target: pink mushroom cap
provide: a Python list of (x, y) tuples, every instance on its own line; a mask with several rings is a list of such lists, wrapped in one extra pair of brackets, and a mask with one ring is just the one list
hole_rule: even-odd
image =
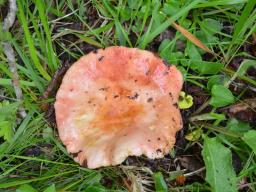
[(160, 158), (169, 153), (175, 142), (175, 138), (176, 132), (182, 128), (182, 118), (177, 104), (183, 81), (182, 75), (178, 69), (174, 66), (166, 66), (161, 58), (148, 51), (124, 47), (115, 46), (104, 49), (100, 49), (96, 52), (92, 52), (82, 57), (72, 65), (65, 75), (56, 97), (55, 108), (57, 125), (60, 138), (66, 147), (68, 152), (75, 155), (74, 160), (83, 166), (88, 166), (88, 168), (96, 168), (104, 166), (117, 165), (121, 163), (129, 156), (139, 156), (144, 155), (151, 159)]

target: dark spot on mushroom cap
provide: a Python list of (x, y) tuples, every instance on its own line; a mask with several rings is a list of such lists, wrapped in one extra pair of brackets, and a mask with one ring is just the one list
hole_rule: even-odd
[(89, 104), (93, 101), (91, 100), (89, 100), (88, 103)]
[(168, 75), (169, 73), (170, 72), (166, 71), (162, 74), (164, 75)]
[(172, 65), (170, 64), (165, 60), (164, 59), (162, 60), (165, 65), (169, 67), (170, 66)]
[(151, 142), (151, 140), (149, 139), (146, 141)]
[(83, 167), (87, 167), (87, 160), (85, 159), (82, 164)]
[(144, 74), (148, 76), (150, 74), (150, 70), (146, 70), (148, 71)]
[(106, 91), (110, 88), (108, 87), (102, 87), (104, 88), (100, 88), (99, 91)]
[(153, 98), (149, 98), (148, 97), (147, 102), (152, 102), (153, 100)]
[(105, 56), (101, 56), (98, 60), (98, 61), (102, 61), (104, 57)]
[(178, 105), (179, 104), (175, 103), (172, 105), (176, 108), (178, 108)]
[(127, 96), (128, 98), (133, 100), (138, 98), (139, 94), (137, 92), (132, 96)]
[(172, 99), (173, 97), (173, 96), (171, 92), (169, 92), (169, 95)]
[(162, 139), (159, 137), (156, 139), (159, 141)]
[(139, 80), (135, 79), (134, 82), (137, 82)]
[(79, 151), (75, 153), (71, 153), (71, 156), (74, 158), (78, 156), (78, 154), (82, 152), (80, 149)]
[(162, 153), (162, 150), (161, 149), (157, 149), (156, 152), (158, 153)]
[(93, 52), (93, 53), (97, 54), (98, 53), (98, 49), (94, 49)]
[(120, 96), (118, 95), (114, 95), (113, 99), (114, 98), (118, 98)]

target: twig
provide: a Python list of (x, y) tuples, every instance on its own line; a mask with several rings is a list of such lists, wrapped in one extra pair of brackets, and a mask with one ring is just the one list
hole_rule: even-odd
[[(15, 60), (14, 51), (11, 45), (8, 41), (4, 41), (6, 42), (2, 42), (3, 48), (4, 48), (4, 52), (7, 58), (9, 66), (9, 68), (12, 74), (12, 82), (16, 96), (17, 100), (20, 101), (21, 101), (23, 97), (22, 90), (20, 87), (19, 82), (19, 78), (18, 74)], [(17, 9), (16, 0), (9, 0), (9, 11), (3, 23), (3, 32), (8, 32), (9, 30), (12, 26), (15, 20), (16, 13)], [(25, 109), (21, 106), (19, 109), (19, 113), (22, 118), (24, 118), (26, 115)]]
[(203, 167), (195, 171), (184, 174), (185, 177), (189, 177), (197, 174), (205, 170), (205, 167)]
[(43, 96), (39, 99), (47, 99), (53, 94), (55, 89), (56, 89), (58, 85), (61, 81), (66, 72), (69, 68), (70, 67), (70, 63), (66, 61), (67, 62), (64, 62), (62, 66), (57, 70), (51, 80), (51, 81), (47, 87), (47, 88), (43, 94)]
[(256, 182), (252, 182), (254, 183), (246, 183), (238, 186), (238, 189), (241, 190), (247, 187), (252, 187), (250, 186), (256, 185)]
[(9, 11), (5, 19), (4, 20), (3, 27), (3, 31), (8, 31), (12, 26), (15, 20), (16, 13), (17, 9), (16, 0), (9, 0)]

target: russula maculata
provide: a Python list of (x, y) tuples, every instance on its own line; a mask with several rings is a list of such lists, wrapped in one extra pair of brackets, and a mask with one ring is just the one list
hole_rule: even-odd
[(150, 52), (133, 48), (113, 46), (105, 49), (101, 49), (90, 53), (82, 57), (76, 62), (71, 67), (67, 72), (58, 91), (56, 98), (55, 106), (57, 125), (60, 138), (66, 147), (68, 152), (74, 155), (75, 161), (82, 165), (94, 168), (120, 164), (129, 156), (137, 156), (144, 155), (151, 159), (160, 158), (167, 154), (175, 142), (175, 133), (182, 128), (182, 122), (180, 112), (177, 105), (179, 94), (181, 90), (183, 82), (182, 76), (175, 66), (166, 66), (162, 59)]

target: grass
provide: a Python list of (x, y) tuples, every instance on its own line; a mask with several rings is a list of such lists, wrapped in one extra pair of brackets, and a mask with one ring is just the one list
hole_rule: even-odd
[[(227, 178), (235, 181), (235, 186), (230, 186), (230, 191), (235, 191), (239, 188), (244, 191), (256, 191), (256, 157), (255, 150), (256, 144), (255, 125), (229, 116), (220, 109), (256, 96), (256, 78), (246, 72), (248, 68), (256, 66), (256, 56), (252, 49), (256, 44), (256, 0), (213, 0), (209, 1), (197, 0), (175, 0), (171, 1), (149, 0), (91, 0), (87, 1), (55, 0), (17, 0), (18, 9), (16, 22), (9, 33), (2, 33), (0, 40), (6, 40), (10, 41), (15, 51), (20, 83), (24, 96), (22, 103), (17, 102), (11, 81), (12, 75), (8, 67), (8, 62), (1, 47), (0, 52), (0, 97), (1, 101), (0, 112), (0, 167), (0, 191), (33, 191), (32, 187), (38, 191), (94, 191), (127, 191), (132, 189), (136, 191), (223, 191), (217, 186), (228, 185)], [(195, 105), (184, 111), (184, 135), (177, 140), (183, 140), (183, 146), (177, 143), (177, 147), (170, 152), (171, 169), (167, 170), (161, 166), (156, 169), (152, 167), (145, 167), (143, 163), (135, 166), (129, 166), (125, 165), (92, 170), (78, 166), (72, 159), (59, 139), (56, 129), (45, 120), (43, 111), (40, 107), (43, 101), (40, 99), (55, 72), (65, 61), (73, 62), (86, 52), (92, 47), (105, 47), (113, 45), (120, 45), (150, 50), (158, 53), (162, 58), (175, 65), (182, 71), (185, 80), (184, 91), (193, 96)], [(181, 160), (188, 156), (194, 158), (199, 156), (200, 162), (206, 162), (206, 175), (194, 174), (197, 170), (183, 164)], [(174, 21), (197, 38), (215, 54), (210, 54), (201, 49), (172, 26)], [(20, 119), (16, 112), (19, 105), (23, 105), (28, 113), (25, 119)], [(224, 154), (216, 154), (216, 149), (208, 143), (217, 143)], [(248, 131), (255, 136), (255, 141), (248, 140)], [(2, 0), (0, 9), (4, 10), (7, 5), (6, 1)], [(226, 172), (226, 178), (222, 180), (217, 179)], [(5, 15), (3, 11), (0, 16), (2, 22)], [(184, 182), (179, 181), (181, 177), (187, 177)], [(240, 57), (239, 66), (234, 66)], [(48, 101), (54, 102), (54, 97)], [(228, 166), (221, 167), (222, 163)], [(221, 158), (224, 162), (219, 162)]]

